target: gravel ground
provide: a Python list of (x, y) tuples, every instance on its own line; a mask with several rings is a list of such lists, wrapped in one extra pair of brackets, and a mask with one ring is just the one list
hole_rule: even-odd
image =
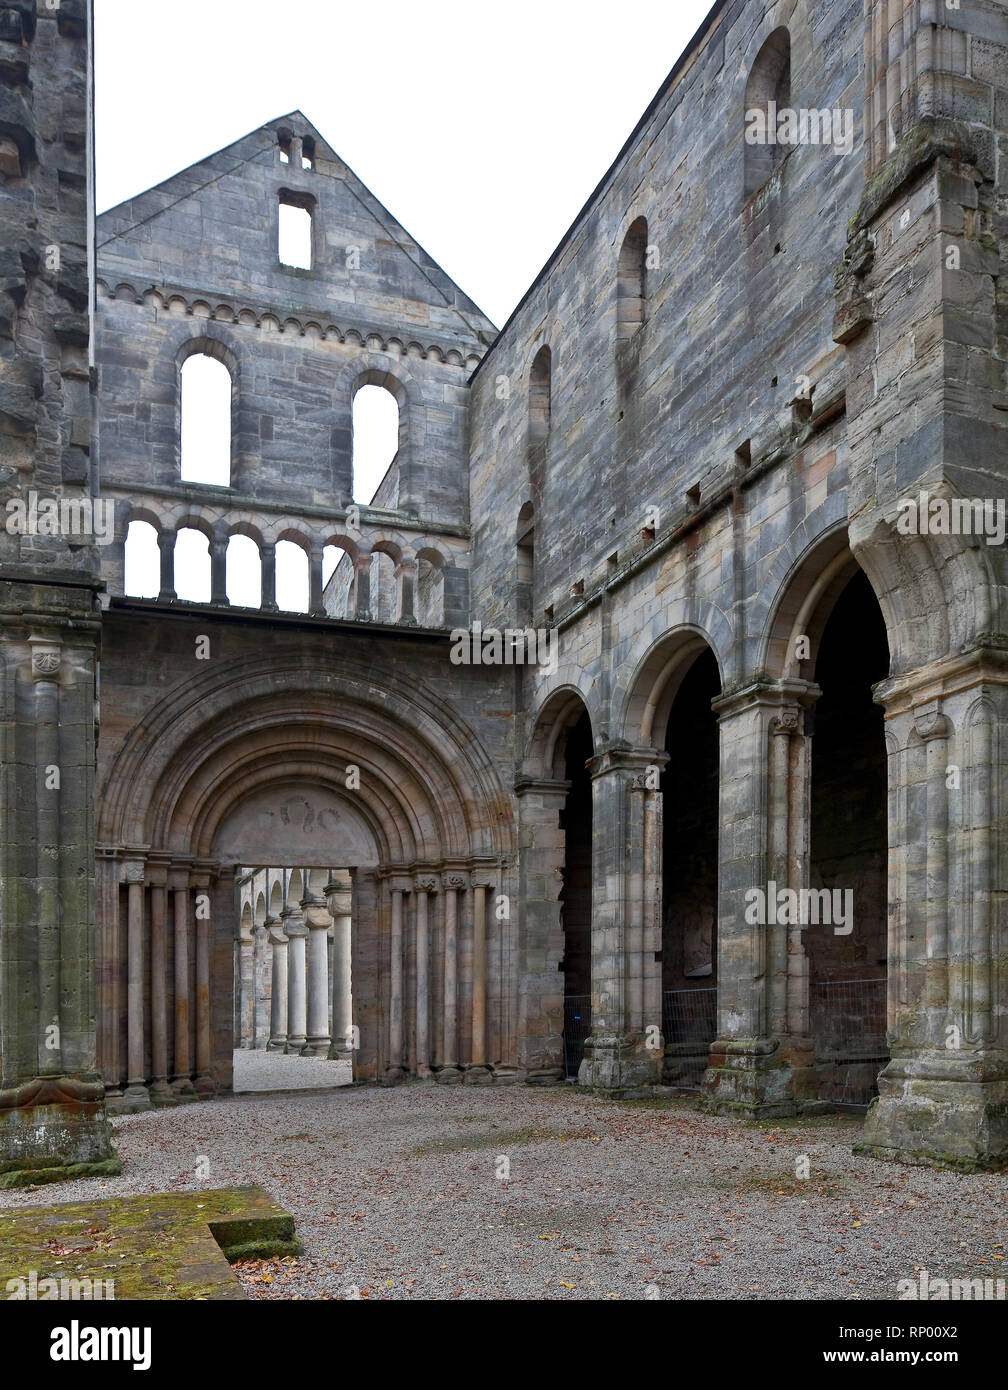
[(348, 1061), (330, 1061), (324, 1058), (306, 1057), (249, 1049), (236, 1049), (234, 1053), (234, 1090), (240, 1093), (283, 1090), (326, 1089), (352, 1084), (352, 1064)]
[[(966, 1176), (851, 1157), (858, 1124), (850, 1115), (764, 1126), (700, 1115), (689, 1101), (615, 1103), (567, 1089), (478, 1089), (414, 1085), (388, 1090), (358, 1088), (233, 1098), (118, 1118), (115, 1139), (126, 1169), (122, 1178), (73, 1182), (60, 1186), (59, 1200), (254, 1183), (264, 1187), (293, 1213), (306, 1251), (303, 1260), (239, 1265), (239, 1275), (253, 1298), (802, 1299), (895, 1298), (897, 1282), (925, 1267), (933, 1278), (1007, 1276), (1008, 1175)], [(39, 1190), (2, 1193), (7, 1206), (41, 1204)], [(210, 1161), (210, 1180), (194, 1178), (201, 1155)], [(795, 1175), (808, 1159), (808, 1179)]]

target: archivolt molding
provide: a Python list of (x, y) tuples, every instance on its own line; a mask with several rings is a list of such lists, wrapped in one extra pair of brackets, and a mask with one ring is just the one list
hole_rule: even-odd
[(513, 816), (494, 768), (471, 729), (413, 682), (408, 693), (376, 681), (375, 669), (344, 661), (338, 672), (323, 671), (308, 661), (296, 666), (269, 658), (205, 675), (170, 693), (147, 715), (117, 755), (98, 802), (98, 839), (107, 846), (146, 846), (205, 856), (226, 808), (272, 775), (276, 781), (286, 780), (295, 761), (318, 783), (345, 790), (345, 769), (351, 762), (360, 767), (362, 793), (352, 792), (355, 807), (369, 819), (382, 853), (394, 859), (452, 857), (512, 855), (514, 851)]

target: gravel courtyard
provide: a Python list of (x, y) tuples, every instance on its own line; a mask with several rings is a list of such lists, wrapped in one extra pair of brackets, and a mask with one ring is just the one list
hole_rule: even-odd
[(117, 1119), (115, 1141), (126, 1168), (123, 1177), (1, 1194), (5, 1207), (194, 1188), (260, 1184), (292, 1212), (306, 1252), (303, 1260), (239, 1266), (240, 1277), (253, 1298), (775, 1299), (896, 1298), (897, 1283), (925, 1267), (933, 1277), (1004, 1277), (1008, 1221), (1008, 1175), (963, 1176), (851, 1157), (858, 1120), (845, 1116), (760, 1126), (698, 1114), (688, 1100), (615, 1103), (567, 1089), (472, 1089), (414, 1085), (390, 1090), (353, 1089), (236, 1097)]

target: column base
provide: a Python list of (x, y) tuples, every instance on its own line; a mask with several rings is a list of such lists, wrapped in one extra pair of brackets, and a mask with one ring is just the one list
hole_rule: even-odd
[(585, 1054), (578, 1072), (578, 1083), (587, 1088), (609, 1092), (644, 1091), (661, 1081), (662, 1052), (647, 1048), (645, 1036), (638, 1034), (623, 1034), (599, 1033), (590, 1035), (585, 1044)]
[(712, 1114), (733, 1115), (748, 1119), (795, 1117), (798, 1111), (795, 1095), (795, 1070), (783, 1053), (778, 1039), (716, 1039), (711, 1048), (708, 1067), (702, 1081), (703, 1107)]
[(440, 1085), (455, 1085), (462, 1084), (463, 1080), (463, 1074), (461, 1070), (454, 1066), (442, 1066), (435, 1074), (436, 1082)]
[(352, 1060), (353, 1055), (353, 1051), (352, 1047), (341, 1041), (333, 1041), (328, 1048), (327, 1055), (329, 1060), (348, 1061)]
[(150, 1097), (153, 1103), (157, 1104), (173, 1098), (172, 1092), (166, 1078), (156, 1080), (152, 1082), (149, 1090)]
[(286, 1043), (282, 1051), (289, 1055), (300, 1055), (305, 1045), (307, 1040), (305, 1036), (295, 1037), (288, 1036)]
[(90, 1176), (117, 1176), (123, 1169), (112, 1143), (112, 1130), (107, 1118), (104, 1089), (99, 1080), (64, 1077), (37, 1078), (0, 1092), (0, 1188), (10, 1188)]
[(879, 1076), (879, 1097), (870, 1105), (861, 1140), (853, 1147), (856, 1154), (924, 1166), (967, 1172), (1008, 1169), (1008, 1074), (1003, 1059), (988, 1059), (981, 1053), (950, 1056), (948, 1052), (895, 1056)]
[(384, 1086), (391, 1086), (402, 1084), (406, 1079), (406, 1071), (401, 1067), (388, 1067), (385, 1072), (379, 1083)]
[(500, 1065), (493, 1068), (494, 1084), (500, 1086), (508, 1086), (516, 1084), (519, 1078), (519, 1072), (517, 1067), (508, 1065)]
[(306, 1056), (328, 1058), (331, 1050), (331, 1043), (329, 1038), (308, 1038), (299, 1055)]
[(189, 1076), (177, 1077), (171, 1082), (171, 1089), (172, 1093), (176, 1098), (183, 1099), (190, 1098), (195, 1096), (195, 1089)]
[(554, 1067), (544, 1066), (532, 1067), (526, 1070), (522, 1078), (525, 1084), (532, 1086), (559, 1086), (564, 1083), (565, 1075), (563, 1067), (558, 1065)]
[(464, 1072), (463, 1085), (493, 1085), (493, 1076), (489, 1068), (483, 1064), (474, 1064), (467, 1067)]
[(112, 1113), (119, 1114), (139, 1113), (153, 1109), (147, 1085), (138, 1083), (132, 1083), (127, 1086), (120, 1099), (108, 1101), (108, 1106)]
[(209, 1075), (201, 1075), (196, 1078), (195, 1085), (195, 1090), (198, 1095), (213, 1095), (216, 1091), (216, 1087), (214, 1081)]
[(270, 1052), (285, 1052), (287, 1039), (285, 1035), (281, 1035), (270, 1039), (266, 1046), (266, 1050)]

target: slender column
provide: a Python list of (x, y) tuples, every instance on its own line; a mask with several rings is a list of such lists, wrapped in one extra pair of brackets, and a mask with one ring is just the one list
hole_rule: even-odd
[(252, 1043), (253, 1049), (261, 1050), (265, 1047), (268, 1031), (264, 1017), (266, 928), (262, 922), (253, 928), (253, 978)]
[(266, 1050), (283, 1052), (286, 1046), (288, 1001), (287, 978), (287, 955), (288, 941), (279, 919), (268, 915), (265, 923), (272, 952), (270, 1034)]
[(261, 611), (274, 612), (278, 611), (278, 606), (276, 600), (276, 556), (274, 544), (264, 542), (261, 548)]
[(644, 939), (644, 986), (643, 1021), (647, 1038), (656, 1039), (659, 1053), (663, 1055), (662, 1022), (662, 963), (662, 858), (663, 836), (663, 793), (649, 784), (644, 795), (644, 868), (643, 897)]
[(391, 1083), (402, 1079), (405, 1074), (402, 1064), (403, 1056), (403, 927), (404, 889), (394, 884), (391, 891), (390, 965), (389, 1038), (389, 1066), (385, 1079)]
[(174, 927), (174, 1004), (175, 1008), (173, 1093), (177, 1095), (193, 1095), (194, 1091), (191, 1078), (190, 1027), (189, 937), (190, 895), (187, 871), (172, 874), (170, 881), (173, 891)]
[(324, 899), (305, 898), (301, 903), (308, 931), (307, 948), (307, 996), (306, 1021), (307, 1037), (301, 1055), (329, 1057), (331, 1043), (328, 1016), (328, 932), (330, 924), (329, 910)]
[(944, 1020), (948, 1017), (949, 977), (948, 791), (947, 785), (949, 721), (935, 703), (915, 709), (915, 727), (926, 746), (927, 784), (926, 789), (927, 847), (926, 871), (927, 891), (925, 926), (926, 954), (925, 1003), (930, 1021), (937, 1018), (939, 1026), (932, 1043), (944, 1045)]
[(370, 572), (372, 556), (370, 552), (363, 552), (355, 559), (356, 599), (356, 607), (355, 618), (360, 621), (371, 621), (370, 600)]
[(144, 863), (138, 862), (126, 865), (128, 888), (128, 1004), (127, 1027), (128, 1053), (128, 1083), (122, 1108), (128, 1111), (150, 1109), (150, 1099), (145, 1082), (144, 1049), (144, 977), (143, 973), (144, 917)]
[(351, 1057), (353, 1050), (354, 1034), (353, 1025), (351, 962), (351, 921), (352, 887), (348, 881), (332, 881), (326, 887), (326, 899), (333, 926), (333, 981), (332, 994), (333, 1004), (332, 1049), (330, 1055), (334, 1057)]
[(486, 997), (486, 893), (492, 882), (484, 877), (473, 880), (474, 898), (473, 902), (472, 1027), (471, 1062), (465, 1074), (466, 1084), (485, 1083), (491, 1079), (487, 1063)]
[(306, 1043), (306, 940), (308, 931), (300, 911), (287, 907), (281, 915), (284, 931), (288, 939), (287, 958), (287, 1037), (284, 1051), (288, 1054), (300, 1054)]
[(458, 1063), (457, 1002), (458, 912), (458, 893), (466, 887), (466, 880), (461, 874), (446, 875), (442, 882), (444, 893), (444, 948), (443, 1035), (441, 1066), (436, 1076), (439, 1084), (458, 1084), (463, 1078)]
[(150, 990), (152, 1025), (152, 1071), (151, 1098), (162, 1099), (170, 1094), (168, 1082), (167, 1001), (167, 896), (166, 885), (167, 875), (165, 870), (153, 870), (151, 874), (151, 953)]
[(408, 625), (415, 625), (417, 621), (415, 609), (416, 565), (411, 561), (401, 561), (395, 572), (395, 580), (398, 593), (398, 622)]
[(211, 1094), (214, 1088), (211, 1072), (210, 942), (211, 922), (209, 874), (199, 874), (192, 879), (196, 894), (196, 1075), (195, 1088), (199, 1094)]
[(176, 533), (171, 530), (158, 532), (157, 542), (159, 550), (160, 562), (160, 582), (158, 598), (159, 602), (173, 602), (177, 597), (174, 582), (174, 552), (176, 540)]
[(211, 603), (216, 606), (229, 606), (226, 588), (226, 555), (228, 540), (227, 535), (216, 530), (210, 542), (211, 574)]
[(60, 1075), (62, 1071), (60, 1032), (61, 976), (60, 808), (60, 784), (58, 773), (61, 765), (60, 752), (59, 646), (33, 641), (32, 670), (34, 694), (36, 777), (36, 817), (37, 912), (36, 931), (38, 1007), (42, 1027), (36, 1030), (39, 1075)]
[(429, 926), (428, 917), (428, 895), (435, 890), (436, 880), (432, 877), (417, 878), (416, 925), (416, 1027), (417, 1075), (422, 1078), (431, 1077), (430, 1006)]
[(322, 546), (312, 546), (309, 553), (310, 576), (310, 597), (309, 610), (312, 617), (327, 617), (323, 599), (323, 585), (322, 581), (324, 550)]

